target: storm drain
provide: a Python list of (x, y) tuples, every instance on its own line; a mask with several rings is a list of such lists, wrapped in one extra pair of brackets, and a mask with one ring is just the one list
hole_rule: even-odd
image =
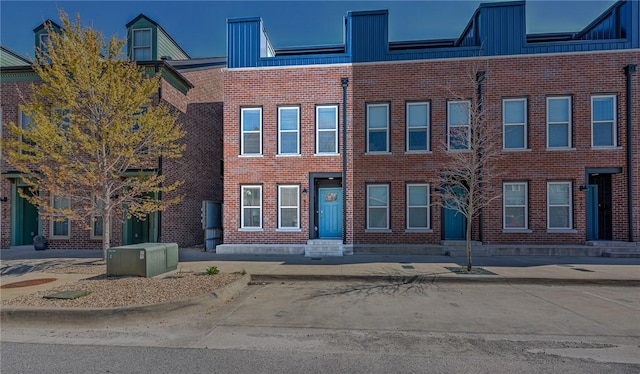
[(415, 267), (411, 265), (401, 265), (403, 269), (415, 269)]

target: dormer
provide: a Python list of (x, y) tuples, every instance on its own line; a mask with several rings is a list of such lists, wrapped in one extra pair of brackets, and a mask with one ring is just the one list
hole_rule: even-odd
[(47, 44), (49, 39), (49, 34), (45, 25), (49, 24), (52, 30), (56, 32), (62, 32), (62, 27), (50, 19), (48, 19), (33, 30), (35, 38), (35, 50), (36, 52), (39, 48), (46, 49)]
[(160, 25), (143, 14), (140, 14), (126, 25), (127, 31), (127, 54), (130, 59), (137, 61), (157, 61), (165, 59), (168, 60), (186, 60), (191, 58), (187, 54)]

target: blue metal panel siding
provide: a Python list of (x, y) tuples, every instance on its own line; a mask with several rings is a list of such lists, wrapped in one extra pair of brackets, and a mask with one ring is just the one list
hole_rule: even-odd
[(525, 21), (524, 12), (524, 4), (519, 3), (509, 6), (498, 6), (481, 8), (479, 20), (486, 26), (481, 30), (480, 41), (486, 55), (497, 55), (520, 54), (526, 39)]
[(628, 1), (628, 7), (629, 15), (623, 21), (627, 23), (622, 27), (626, 27), (627, 32), (627, 36), (630, 40), (631, 48), (640, 48), (640, 1)]
[(228, 22), (228, 43), (227, 47), (228, 63), (228, 68), (249, 67), (255, 67), (260, 56), (260, 21), (259, 20), (251, 20), (235, 22)]
[(382, 61), (386, 60), (386, 55), (388, 51), (388, 14), (386, 11), (372, 14), (362, 15), (351, 15), (351, 38), (347, 39), (352, 42), (351, 51), (353, 62)]

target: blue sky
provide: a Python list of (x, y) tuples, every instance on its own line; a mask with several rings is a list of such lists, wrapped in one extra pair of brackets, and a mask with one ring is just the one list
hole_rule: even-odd
[[(390, 41), (429, 39), (455, 38), (460, 35), (478, 5), (492, 0), (478, 1), (438, 1), (434, 0), (410, 1), (23, 1), (0, 0), (0, 44), (28, 57), (33, 57), (33, 29), (48, 18), (58, 21), (57, 8), (63, 8), (71, 17), (79, 12), (83, 23), (101, 31), (107, 36), (116, 34), (122, 39), (125, 35), (125, 24), (142, 12), (160, 24), (192, 58), (203, 57), (224, 56), (226, 48), (226, 18), (261, 16), (270, 39), (275, 48), (291, 46), (330, 44), (342, 44), (342, 17), (351, 10), (389, 9)], [(563, 1), (527, 0), (527, 33), (580, 31), (615, 1)]]

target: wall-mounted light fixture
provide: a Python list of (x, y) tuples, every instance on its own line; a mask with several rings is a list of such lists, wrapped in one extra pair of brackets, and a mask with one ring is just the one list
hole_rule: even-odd
[(580, 191), (584, 191), (588, 190), (588, 186), (584, 185), (580, 185), (579, 188)]
[(6, 202), (8, 201), (8, 197), (4, 196), (6, 197), (0, 197), (0, 202)]
[(305, 196), (308, 192), (307, 188), (303, 188), (302, 193), (303, 194), (305, 194)]

